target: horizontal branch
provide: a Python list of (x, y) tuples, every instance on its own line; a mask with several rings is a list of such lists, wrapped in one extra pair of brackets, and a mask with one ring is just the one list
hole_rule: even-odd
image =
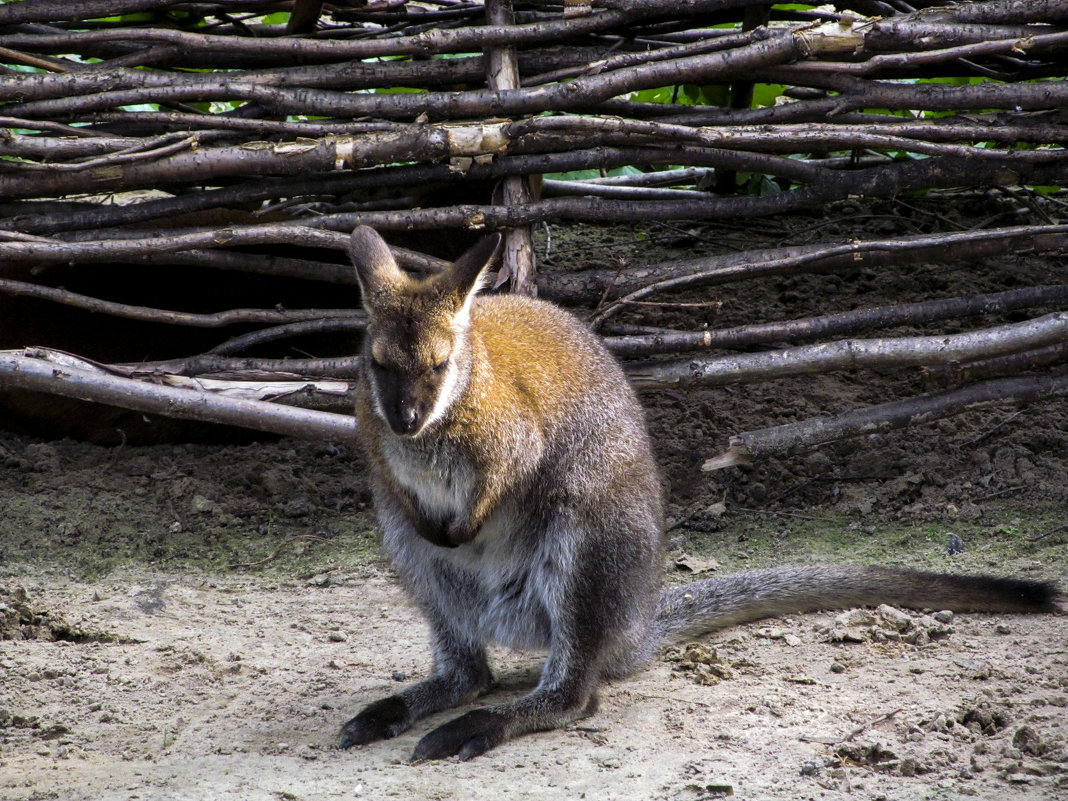
[[(313, 61), (338, 61), (402, 55), (427, 56), (434, 54), (484, 52), (489, 47), (510, 45), (523, 46), (558, 42), (593, 33), (604, 33), (640, 20), (666, 16), (671, 17), (742, 7), (750, 0), (644, 0), (620, 4), (619, 8), (598, 11), (587, 15), (509, 26), (467, 26), (457, 29), (433, 29), (409, 36), (345, 40), (236, 36), (200, 34), (165, 28), (119, 28), (61, 34), (14, 34), (0, 37), (0, 45), (14, 48), (31, 47), (48, 52), (79, 52), (87, 45), (112, 43), (133, 44), (160, 44), (180, 48), (188, 53), (211, 52), (267, 57), (298, 57), (306, 63)], [(31, 4), (10, 4), (0, 7), (0, 22), (49, 21), (35, 14)]]
[(164, 380), (171, 376), (199, 379), (207, 377), (222, 378), (239, 378), (253, 374), (259, 379), (268, 376), (287, 378), (299, 377), (310, 379), (354, 379), (359, 375), (361, 360), (360, 356), (350, 356), (315, 358), (276, 358), (227, 356), (210, 352), (205, 354), (161, 361), (142, 361), (134, 363), (111, 364), (107, 366), (109, 370), (127, 377), (155, 381)]
[(950, 7), (930, 9), (924, 15), (933, 20), (949, 20), (960, 23), (1012, 23), (1024, 21), (1031, 22), (1068, 23), (1068, 7), (1060, 0), (984, 0), (984, 2), (963, 3)]
[(607, 347), (620, 358), (630, 358), (675, 352), (748, 347), (776, 342), (793, 341), (853, 333), (861, 331), (905, 325), (914, 325), (979, 314), (999, 313), (1046, 304), (1060, 304), (1068, 302), (1068, 284), (1028, 287), (1002, 292), (859, 309), (803, 319), (755, 324), (727, 329), (642, 335), (606, 337), (604, 341)]
[(160, 236), (138, 236), (126, 239), (67, 242), (35, 238), (31, 241), (0, 241), (0, 262), (25, 260), (97, 262), (118, 259), (137, 259), (149, 252), (163, 253), (184, 251), (199, 248), (231, 247), (245, 245), (290, 244), (344, 251), (347, 246), (348, 235), (333, 231), (317, 229), (298, 224), (265, 224), (256, 226), (240, 226), (218, 229), (204, 229), (191, 233)]
[(353, 416), (322, 412), (262, 401), (233, 398), (204, 391), (195, 387), (181, 388), (120, 377), (76, 360), (55, 361), (52, 352), (39, 352), (32, 349), (25, 351), (0, 351), (0, 388), (13, 388), (40, 392), (111, 405), (151, 414), (244, 427), (289, 436), (347, 442), (355, 441), (357, 434)]
[[(186, 232), (174, 231), (163, 237), (143, 236), (141, 232), (122, 232), (127, 236), (110, 239), (67, 242), (39, 237), (22, 237), (0, 242), (0, 263), (21, 261), (27, 258), (42, 262), (66, 261), (84, 263), (126, 261), (134, 263), (184, 265), (265, 275), (272, 275), (353, 286), (356, 282), (355, 274), (349, 265), (220, 250), (200, 250), (204, 248), (284, 244), (343, 251), (347, 248), (348, 234), (296, 225), (265, 224), (221, 229), (198, 229)], [(393, 255), (402, 267), (418, 272), (435, 272), (448, 265), (444, 260), (392, 245)]]
[[(692, 107), (683, 111), (668, 112), (663, 119), (679, 124), (706, 125), (734, 123), (752, 125), (826, 120), (860, 109), (882, 108), (901, 111), (981, 111), (993, 109), (1032, 111), (1060, 108), (1068, 102), (1068, 84), (1060, 80), (1047, 80), (1030, 83), (988, 83), (962, 86), (878, 81), (824, 71), (795, 70), (790, 67), (775, 67), (751, 77), (767, 82), (819, 87), (837, 93), (821, 99), (804, 99), (769, 107), (729, 110), (711, 106)], [(612, 104), (604, 104), (604, 113), (612, 113)], [(659, 113), (665, 114), (661, 105)]]
[(328, 318), (363, 319), (364, 313), (348, 309), (233, 309), (211, 313), (194, 313), (157, 309), (98, 299), (59, 288), (48, 287), (10, 279), (0, 278), (0, 293), (42, 299), (92, 312), (148, 322), (204, 328), (215, 328), (242, 323), (260, 323), (279, 324)]
[(67, 0), (33, 0), (33, 2), (12, 3), (0, 7), (0, 25), (34, 22), (55, 23), (61, 21), (84, 20), (107, 16), (115, 16), (162, 8), (179, 4), (183, 0), (80, 0), (76, 3), (72, 3)]
[(717, 386), (830, 371), (864, 368), (911, 367), (967, 361), (1036, 348), (1055, 343), (1068, 337), (1068, 312), (1057, 312), (1019, 323), (1003, 325), (960, 334), (836, 341), (766, 352), (723, 357), (697, 356), (674, 360), (630, 362), (626, 368), (631, 381), (642, 390), (686, 386)]
[(648, 187), (634, 187), (598, 184), (586, 181), (560, 180), (544, 179), (541, 185), (541, 197), (584, 196), (636, 201), (649, 200), (679, 200), (685, 202), (699, 197), (694, 190)]
[(257, 330), (233, 337), (212, 348), (207, 355), (212, 356), (228, 356), (256, 346), (285, 339), (314, 334), (362, 331), (366, 328), (366, 316), (359, 312), (352, 312), (349, 317), (305, 321), (285, 324)]
[[(606, 73), (580, 77), (566, 83), (505, 90), (477, 89), (447, 92), (405, 93), (354, 93), (308, 88), (289, 89), (260, 85), (238, 77), (230, 80), (218, 79), (212, 84), (157, 87), (150, 92), (153, 102), (165, 103), (223, 100), (249, 100), (279, 114), (413, 120), (423, 115), (435, 120), (531, 114), (546, 112), (587, 109), (619, 94), (669, 84), (683, 76), (689, 81), (705, 83), (727, 80), (749, 70), (783, 64), (802, 55), (805, 44), (788, 31), (762, 29), (763, 40), (729, 50), (627, 67)], [(82, 114), (146, 101), (144, 89), (99, 92), (82, 96), (11, 104), (10, 113), (24, 117), (55, 117), (76, 118)]]
[[(397, 86), (429, 88), (446, 88), (469, 83), (481, 83), (485, 75), (485, 62), (482, 54), (444, 60), (387, 61), (381, 62), (346, 61), (331, 64), (305, 65), (283, 68), (244, 70), (237, 74), (164, 72), (121, 67), (112, 67), (60, 74), (17, 74), (6, 76), (0, 87), (0, 100), (34, 101), (121, 91), (143, 91), (147, 101), (160, 100), (153, 93), (166, 88), (217, 94), (226, 92), (236, 77), (248, 84), (286, 88), (305, 88), (334, 89), (350, 91)], [(551, 50), (528, 52), (520, 55), (520, 67), (525, 72), (585, 67), (608, 53), (608, 47), (576, 47), (563, 51)]]
[[(877, 16), (864, 24), (868, 29), (865, 42), (869, 49), (877, 51), (910, 44), (921, 51), (931, 50), (983, 40), (994, 40), (1002, 38), (1026, 38), (1029, 34), (1049, 32), (1050, 27), (1038, 24), (1025, 14), (999, 25), (976, 24), (940, 16), (931, 9), (925, 8), (909, 14), (886, 15), (881, 19)], [(913, 42), (905, 35), (904, 30), (911, 30), (914, 36), (920, 37), (921, 41)]]
[(866, 436), (908, 426), (922, 424), (997, 403), (1024, 404), (1068, 394), (1068, 374), (1056, 374), (1027, 376), (990, 380), (962, 387), (938, 391), (828, 417), (817, 418), (739, 434), (730, 437), (728, 451), (706, 461), (701, 470), (710, 471), (752, 462), (759, 458), (789, 454), (799, 449), (809, 448), (854, 436)]
[(960, 384), (984, 379), (1018, 374), (1036, 369), (1048, 367), (1068, 361), (1068, 339), (1048, 346), (995, 357), (962, 363), (936, 366), (929, 370), (926, 379), (936, 385)]
[(1068, 229), (1067, 225), (1023, 226), (831, 244), (796, 246), (674, 262), (656, 266), (634, 268), (616, 273), (607, 270), (576, 278), (545, 276), (545, 295), (557, 297), (596, 296), (617, 296), (616, 302), (595, 314), (590, 323), (596, 328), (615, 310), (624, 309), (626, 302), (642, 299), (656, 293), (690, 287), (715, 285), (738, 280), (805, 271), (868, 267), (896, 262), (907, 254), (911, 259), (940, 262), (987, 258), (1010, 252), (1047, 252), (1068, 247)]
[[(266, 275), (342, 285), (355, 285), (355, 280), (351, 265), (283, 257), (260, 253), (251, 253), (221, 249), (211, 250), (194, 248), (189, 250), (141, 253), (138, 257), (118, 257), (120, 261), (128, 258), (131, 263), (162, 266), (187, 266), (245, 273), (253, 275)], [(402, 249), (394, 248), (394, 255), (405, 268), (424, 272), (429, 271), (426, 265), (416, 263), (404, 257)], [(423, 257), (424, 261), (438, 263), (430, 257)]]

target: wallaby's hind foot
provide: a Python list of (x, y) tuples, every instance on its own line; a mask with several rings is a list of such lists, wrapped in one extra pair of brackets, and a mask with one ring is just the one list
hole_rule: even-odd
[(471, 711), (431, 731), (419, 741), (412, 756), (413, 763), (456, 756), (463, 761), (482, 754), (505, 741), (524, 733), (554, 729), (595, 713), (598, 706), (597, 692), (586, 694), (563, 688), (553, 690), (540, 687), (527, 696), (511, 701)]
[(488, 708), (481, 708), (469, 712), (431, 731), (420, 740), (411, 757), (412, 763), (441, 759), (456, 756), (463, 761), (482, 754), (506, 740), (507, 722), (504, 717)]
[(347, 749), (398, 736), (409, 729), (414, 723), (430, 714), (471, 701), (488, 688), (488, 683), (463, 690), (457, 689), (453, 683), (433, 677), (402, 692), (371, 703), (342, 727), (338, 743), (339, 749)]
[(493, 679), (483, 651), (477, 648), (471, 649), (446, 637), (443, 631), (435, 647), (435, 660), (440, 672), (395, 694), (371, 703), (342, 727), (338, 742), (339, 748), (344, 749), (365, 745), (380, 740), (393, 738), (407, 730), (416, 722), (433, 713), (469, 702), (488, 691)]

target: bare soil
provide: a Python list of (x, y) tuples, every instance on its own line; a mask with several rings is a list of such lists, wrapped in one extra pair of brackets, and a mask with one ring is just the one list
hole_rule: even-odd
[[(603, 688), (599, 713), (561, 731), (525, 736), (473, 761), (411, 765), (406, 760), (419, 736), (456, 713), (437, 715), (397, 739), (342, 753), (333, 746), (340, 726), (366, 703), (426, 674), (429, 653), (424, 628), (379, 554), (362, 461), (349, 448), (292, 440), (221, 444), (162, 443), (113, 447), (0, 432), (0, 799), (474, 799), (752, 799), (1068, 799), (1068, 616), (959, 615), (887, 608), (799, 615), (736, 627), (663, 652), (646, 671)], [(928, 377), (914, 371), (848, 374), (645, 396), (670, 501), (668, 580), (681, 583), (696, 572), (819, 560), (871, 562), (965, 572), (987, 572), (1068, 581), (1068, 412), (1062, 401), (1027, 408), (993, 407), (924, 427), (830, 446), (748, 468), (704, 474), (698, 468), (732, 433), (923, 391)], [(706, 322), (718, 326), (884, 302), (1067, 280), (1063, 262), (1016, 257), (953, 269), (923, 265), (851, 275), (811, 275), (716, 289), (724, 309)], [(750, 247), (861, 233), (924, 230), (937, 213), (893, 207), (762, 223), (759, 231), (703, 226), (554, 230), (555, 262), (680, 259), (736, 245)], [(541, 655), (496, 651), (496, 699), (520, 693), (536, 680)], [(938, 208), (940, 218), (980, 217), (978, 210)], [(645, 323), (670, 321), (672, 311), (641, 311)], [(997, 322), (989, 318), (960, 322), (960, 328)]]

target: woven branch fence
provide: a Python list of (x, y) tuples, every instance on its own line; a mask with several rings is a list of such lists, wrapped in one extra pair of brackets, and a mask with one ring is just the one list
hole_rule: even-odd
[[(956, 371), (958, 385), (892, 408), (872, 410), (871, 424), (890, 428), (999, 400), (1027, 402), (1065, 392), (1068, 281), (1062, 274), (1045, 284), (990, 296), (953, 298), (717, 331), (629, 331), (620, 323), (630, 306), (668, 292), (797, 272), (913, 260), (985, 259), (1012, 253), (1062, 255), (1068, 242), (1064, 199), (1054, 189), (1068, 183), (1068, 1), (996, 0), (940, 4), (894, 0), (844, 0), (828, 5), (751, 3), (744, 0), (341, 0), (25, 0), (0, 7), (0, 293), (119, 317), (193, 328), (258, 327), (184, 358), (143, 365), (97, 364), (44, 347), (5, 351), (0, 363), (0, 386), (87, 398), (149, 411), (277, 430), (278, 395), (314, 408), (285, 410), (285, 432), (337, 438), (352, 425), (321, 410), (344, 408), (345, 391), (322, 379), (351, 379), (355, 359), (249, 359), (243, 349), (312, 331), (360, 331), (363, 316), (349, 309), (240, 308), (204, 314), (110, 301), (34, 279), (51, 265), (188, 265), (230, 273), (353, 286), (339, 253), (356, 223), (420, 238), (436, 230), (504, 231), (506, 245), (498, 283), (569, 304), (599, 305), (590, 319), (642, 388), (722, 383), (869, 366), (945, 366)], [(906, 192), (993, 188), (1015, 193), (1033, 207), (1038, 223), (903, 238), (792, 247), (579, 273), (538, 270), (531, 229), (546, 223), (734, 220), (816, 209), (844, 199), (894, 197)], [(834, 417), (829, 424), (739, 437), (717, 466), (857, 433)], [(946, 337), (840, 339), (884, 328), (984, 313), (1039, 310), (1023, 321)], [(432, 272), (445, 262), (422, 251), (397, 249), (405, 267)], [(210, 380), (253, 398), (236, 413)], [(182, 394), (183, 401), (150, 396), (144, 378)], [(783, 342), (796, 346), (754, 355), (728, 351)]]

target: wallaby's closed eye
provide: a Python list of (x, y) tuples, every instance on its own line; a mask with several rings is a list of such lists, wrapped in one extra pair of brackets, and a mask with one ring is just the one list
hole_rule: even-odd
[(434, 665), (430, 678), (368, 706), (342, 728), (340, 744), (344, 749), (397, 735), (431, 713), (465, 703), (488, 691), (492, 680), (485, 649), (490, 643), (549, 650), (538, 685), (526, 697), (473, 710), (426, 734), (417, 745), (412, 759), (472, 758), (519, 734), (558, 727), (596, 710), (598, 683), (639, 669), (660, 646), (724, 626), (775, 614), (875, 603), (962, 610), (1048, 611), (1056, 608), (1057, 593), (1053, 585), (1018, 580), (831, 565), (746, 572), (661, 591), (662, 540), (661, 487), (640, 405), (617, 363), (588, 330), (563, 310), (543, 301), (509, 295), (476, 295), (500, 237), (487, 238), (444, 272), (419, 282), (402, 273), (376, 231), (362, 226), (353, 232), (350, 249), (369, 317), (355, 411), (371, 469), (375, 504), (386, 548), (402, 581), (430, 623)]

